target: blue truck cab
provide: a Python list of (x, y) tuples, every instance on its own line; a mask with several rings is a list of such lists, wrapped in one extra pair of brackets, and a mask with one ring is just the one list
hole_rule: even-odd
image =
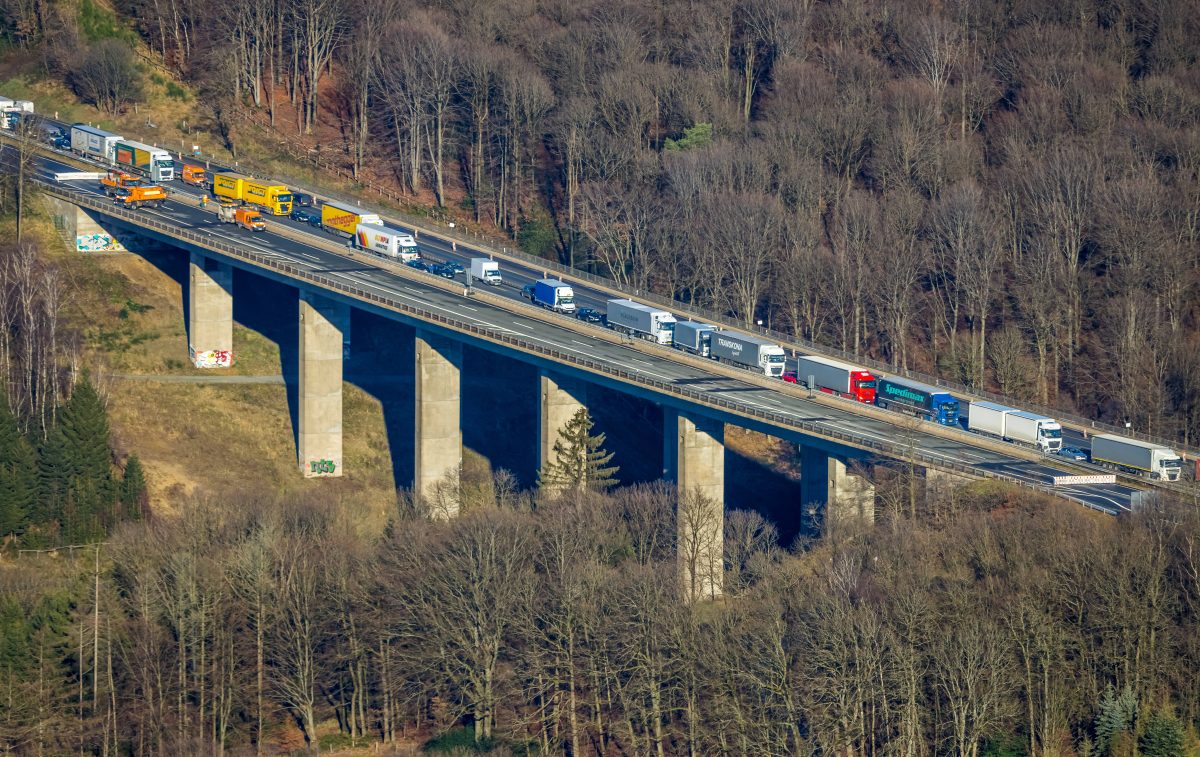
[(957, 398), (945, 391), (936, 387), (907, 379), (893, 377), (881, 379), (878, 383), (875, 400), (876, 405), (885, 409), (893, 409), (913, 414), (946, 426), (954, 426), (958, 423), (960, 404)]

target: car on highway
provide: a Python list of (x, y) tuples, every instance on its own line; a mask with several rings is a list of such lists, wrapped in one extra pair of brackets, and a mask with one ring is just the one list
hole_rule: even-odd
[(295, 206), (290, 214), (291, 219), (302, 223), (306, 223), (315, 227), (321, 227), (321, 212), (310, 207)]
[(297, 206), (319, 207), (315, 197), (310, 194), (299, 192), (293, 192), (293, 203)]
[(427, 268), (429, 272), (444, 278), (452, 279), (455, 277), (456, 273), (451, 265), (444, 263), (434, 263)]
[(1078, 461), (1087, 461), (1089, 457), (1087, 452), (1077, 447), (1065, 446), (1058, 450), (1056, 454), (1067, 459)]
[(456, 275), (465, 273), (466, 269), (462, 264), (456, 261), (447, 261), (443, 264), (451, 269)]
[(795, 370), (785, 370), (781, 376), (782, 380), (786, 382), (796, 384), (798, 383), (798, 378)]
[(416, 270), (428, 272), (430, 271), (430, 265), (418, 258), (405, 262), (405, 265)]
[(588, 323), (605, 324), (605, 315), (601, 312), (595, 309), (587, 307), (581, 307), (576, 310), (575, 316), (580, 320)]
[(522, 287), (521, 296), (524, 300), (525, 299), (532, 301), (534, 296), (534, 290), (535, 288), (533, 284), (528, 284)]

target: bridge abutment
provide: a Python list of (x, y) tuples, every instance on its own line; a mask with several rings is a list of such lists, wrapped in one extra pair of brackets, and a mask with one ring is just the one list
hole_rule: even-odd
[(710, 600), (722, 595), (724, 573), (723, 550), (725, 467), (724, 422), (665, 408), (664, 451), (664, 472), (667, 478), (676, 482), (679, 502), (676, 515), (678, 564), (683, 595), (688, 601)]
[(196, 368), (227, 368), (233, 364), (233, 270), (231, 265), (195, 252), (190, 252), (188, 298), (188, 342), (189, 358)]
[(816, 504), (824, 507), (824, 521), (826, 526), (840, 522), (874, 523), (875, 514), (875, 485), (863, 475), (865, 471), (855, 471), (845, 458), (829, 454), (817, 448), (805, 446), (801, 448), (801, 500), (804, 505)]
[(344, 339), (349, 323), (349, 305), (301, 290), (299, 299), (298, 444), (299, 465), (305, 477), (342, 475), (342, 398)]
[(416, 333), (415, 358), (415, 397), (414, 492), (433, 504), (432, 516), (447, 519), (458, 515), (457, 491), (439, 497), (438, 487), (446, 485), (456, 490), (462, 464), (461, 396), (460, 385), (463, 351), (462, 342), (419, 329)]

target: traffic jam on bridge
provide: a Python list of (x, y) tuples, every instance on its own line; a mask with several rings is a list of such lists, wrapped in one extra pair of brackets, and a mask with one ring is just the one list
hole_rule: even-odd
[[(1034, 449), (1061, 462), (1085, 463), (1155, 481), (1175, 482), (1183, 478), (1183, 457), (1167, 445), (1107, 434), (1090, 436), (1067, 430), (1054, 418), (1001, 404), (955, 396), (947, 389), (820, 355), (791, 353), (780, 344), (723, 326), (676, 317), (671, 311), (623, 298), (614, 298), (597, 289), (577, 293), (578, 286), (547, 276), (527, 264), (472, 250), (459, 251), (457, 242), (424, 243), (441, 258), (435, 262), (424, 254), (417, 232), (393, 227), (379, 215), (348, 203), (318, 199), (279, 182), (174, 158), (168, 151), (83, 124), (70, 125), (33, 115), (32, 104), (22, 104), (0, 119), (0, 126), (11, 128), (22, 119), (28, 119), (47, 146), (92, 162), (106, 169), (88, 187), (131, 209), (169, 206), (172, 195), (189, 198), (188, 208), (206, 210), (210, 202), (217, 218), (254, 234), (267, 228), (261, 216), (289, 221), (296, 229), (343, 238), (349, 248), (450, 279), (462, 275), (467, 285), (507, 286), (532, 305), (643, 340), (841, 398)], [(1066, 475), (1049, 467), (1039, 475), (1056, 487), (1114, 483), (1112, 475)], [(178, 181), (177, 191), (166, 186)]]

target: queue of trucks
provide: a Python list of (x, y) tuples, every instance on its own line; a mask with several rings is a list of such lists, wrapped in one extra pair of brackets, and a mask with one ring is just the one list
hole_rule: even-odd
[[(865, 368), (822, 356), (798, 355), (795, 371), (785, 371), (786, 353), (780, 345), (760, 338), (692, 320), (677, 320), (671, 312), (626, 299), (611, 299), (603, 323), (622, 333), (788, 381), (819, 391), (950, 426), (964, 426), (969, 431), (1036, 448), (1048, 455), (1063, 450), (1062, 427), (1055, 419), (986, 401), (966, 403), (943, 389), (900, 377), (877, 376)], [(79, 123), (70, 128), (69, 147), (75, 153), (116, 166), (101, 179), (103, 190), (117, 202), (130, 207), (160, 206), (169, 195), (161, 186), (142, 186), (142, 177), (156, 183), (176, 178), (175, 165), (168, 151)], [(266, 228), (259, 211), (279, 215), (291, 215), (296, 195), (284, 185), (231, 172), (210, 172), (186, 163), (178, 177), (185, 183), (206, 187), (220, 201), (218, 219), (256, 232)], [(348, 245), (408, 264), (421, 259), (415, 236), (386, 226), (379, 215), (343, 203), (327, 202), (321, 206), (318, 225), (328, 232), (349, 238)], [(1169, 447), (1108, 434), (1093, 436), (1090, 460), (1098, 465), (1153, 479), (1176, 481), (1181, 477), (1182, 458)], [(534, 304), (560, 313), (576, 314), (573, 287), (557, 279), (544, 278), (524, 287), (521, 295)], [(498, 286), (503, 280), (497, 261), (487, 258), (471, 259), (468, 279)], [(9, 118), (33, 112), (32, 103), (0, 97), (0, 127), (12, 128)]]

